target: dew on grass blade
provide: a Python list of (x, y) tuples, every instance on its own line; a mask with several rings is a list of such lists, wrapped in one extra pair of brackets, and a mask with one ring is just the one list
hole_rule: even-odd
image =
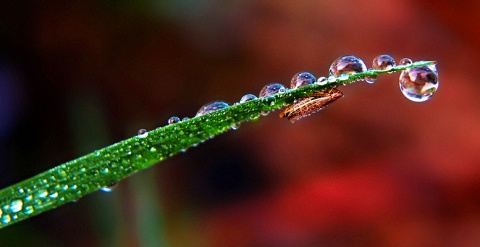
[[(368, 75), (366, 76), (365, 77), (365, 81), (370, 84), (373, 84), (378, 77), (377, 75)], [(368, 69), (371, 70), (373, 70), (373, 68)]]
[(139, 131), (138, 129), (137, 137), (140, 138), (146, 138), (148, 135), (148, 133), (146, 129), (140, 129)]
[(308, 85), (315, 83), (316, 79), (314, 75), (308, 72), (300, 72), (296, 74), (295, 74), (292, 79), (291, 82), (291, 86), (290, 88), (294, 89)]
[(437, 90), (439, 85), (438, 76), (436, 72), (431, 69), (431, 66), (422, 66), (424, 67), (419, 67), (407, 69), (402, 72), (399, 79), (399, 83), (400, 89), (405, 97), (412, 101), (417, 102), (423, 102), (429, 99)]
[(173, 116), (168, 119), (168, 123), (169, 125), (174, 124), (180, 122), (180, 119), (177, 117), (175, 116)]
[(354, 56), (342, 56), (344, 57), (337, 58), (331, 65), (329, 70), (329, 74), (332, 76), (337, 77), (341, 76), (343, 74), (350, 75), (358, 73), (364, 72), (368, 69), (367, 68), (364, 62), (360, 59)]
[(219, 110), (226, 108), (230, 107), (229, 106), (228, 104), (222, 101), (213, 101), (202, 106), (197, 112), (196, 116), (200, 116), (203, 115)]
[(413, 63), (411, 59), (407, 58), (404, 58), (400, 60), (399, 63), (401, 65), (411, 65)]
[(16, 213), (22, 210), (23, 206), (23, 202), (20, 200), (15, 200), (11, 202), (10, 206), (10, 210), (12, 213)]
[(373, 69), (378, 70), (388, 70), (396, 66), (395, 60), (390, 56), (385, 54), (381, 55), (380, 55), (374, 58), (372, 66)]
[(319, 77), (316, 83), (316, 84), (321, 85), (326, 85), (328, 83), (328, 79), (327, 78), (322, 76), (323, 77)]
[(104, 192), (111, 192), (117, 187), (117, 183), (112, 183), (107, 186), (102, 187), (100, 190)]
[(267, 85), (262, 88), (259, 94), (259, 97), (263, 97), (271, 95), (278, 93), (286, 92), (286, 87), (281, 84), (277, 83), (273, 83)]
[(240, 99), (240, 103), (242, 103), (258, 98), (255, 95), (251, 94), (247, 94), (245, 95)]

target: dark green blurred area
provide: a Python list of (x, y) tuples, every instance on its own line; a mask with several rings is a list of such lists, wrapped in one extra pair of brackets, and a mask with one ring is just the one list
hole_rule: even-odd
[(374, 56), (387, 52), (398, 61), (405, 56), (415, 60), (437, 60), (441, 88), (427, 103), (413, 103), (404, 98), (398, 88), (398, 74), (381, 76), (374, 85), (357, 83), (341, 89), (345, 96), (321, 112), (293, 124), (273, 114), (227, 133), (125, 180), (111, 193), (95, 193), (69, 205), (48, 212), (0, 231), (0, 246), (318, 246), (480, 246), (480, 121), (475, 59), (478, 55), (480, 20), (474, 16), (480, 11), (480, 4), (473, 1), (460, 4), (447, 1), (307, 1), (267, 0), (263, 1), (163, 0), (159, 1), (38, 1), (30, 2), (14, 1), (0, 4), (0, 188), (6, 187), (59, 164), (136, 134), (139, 128), (152, 129), (165, 125), (169, 116), (192, 117), (204, 103), (216, 100), (234, 103), (247, 93), (257, 94), (265, 84), (275, 82), (287, 85), (294, 73), (308, 70), (317, 76), (327, 76), (329, 64), (339, 56), (350, 54), (361, 57), (369, 67)]

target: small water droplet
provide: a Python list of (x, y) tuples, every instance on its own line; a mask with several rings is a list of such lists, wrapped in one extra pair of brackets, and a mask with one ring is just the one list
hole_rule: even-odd
[(233, 123), (232, 124), (230, 127), (232, 130), (237, 130), (239, 128), (239, 124)]
[(177, 117), (175, 116), (173, 116), (168, 119), (168, 123), (169, 125), (174, 124), (180, 122), (180, 119)]
[(242, 103), (258, 98), (255, 95), (251, 94), (247, 94), (245, 95), (240, 99), (240, 103)]
[(158, 150), (154, 147), (151, 147), (150, 150), (150, 152), (155, 152)]
[(372, 67), (376, 70), (388, 70), (396, 66), (395, 60), (390, 56), (385, 54), (381, 55), (380, 55), (374, 58)]
[(23, 206), (23, 202), (20, 200), (15, 200), (11, 202), (10, 206), (10, 210), (12, 213), (16, 213), (22, 210)]
[(34, 210), (33, 206), (27, 206), (25, 209), (25, 214), (31, 214), (35, 211)]
[(40, 190), (38, 193), (38, 197), (43, 198), (47, 196), (48, 195), (48, 191), (44, 190)]
[(148, 135), (148, 133), (146, 129), (140, 129), (138, 132), (137, 137), (140, 138), (146, 138)]
[[(373, 84), (378, 77), (377, 75), (372, 75), (370, 76), (365, 76), (365, 81), (370, 84)], [(373, 68), (368, 69), (371, 70), (373, 70)]]
[(202, 106), (198, 111), (196, 115), (197, 116), (205, 115), (206, 114), (219, 110), (224, 109), (229, 107), (230, 106), (226, 103), (222, 101), (213, 101)]
[(407, 69), (402, 72), (399, 79), (400, 90), (401, 90), (405, 97), (412, 101), (417, 102), (423, 102), (427, 100), (437, 91), (439, 84), (437, 73), (436, 73), (426, 66), (422, 66), (424, 67), (419, 67)]
[(323, 77), (318, 78), (317, 82), (315, 82), (319, 85), (326, 85), (328, 83), (328, 79), (327, 78), (322, 76)]
[(337, 59), (332, 63), (330, 67), (329, 72), (331, 76), (339, 77), (340, 75), (345, 74), (349, 75), (364, 72), (367, 70), (365, 63), (360, 59), (354, 56), (344, 56)]
[(315, 83), (316, 79), (316, 77), (312, 74), (308, 72), (300, 72), (296, 74), (295, 74), (292, 79), (291, 82), (291, 88), (294, 89), (308, 85)]
[(281, 92), (285, 92), (286, 88), (281, 84), (277, 83), (273, 83), (267, 85), (262, 88), (259, 94), (259, 97), (263, 97), (275, 94)]
[(58, 193), (56, 192), (53, 193), (49, 195), (50, 198), (54, 198), (58, 197)]
[(5, 224), (9, 223), (11, 220), (10, 214), (9, 216), (8, 214), (2, 217), (2, 222)]
[(189, 117), (186, 117), (182, 118), (182, 121), (186, 121), (190, 119)]
[(117, 184), (115, 183), (110, 183), (110, 184), (101, 188), (100, 190), (104, 192), (112, 192), (117, 186)]
[(399, 63), (401, 65), (411, 65), (413, 63), (411, 59), (407, 58), (404, 58), (400, 60)]
[(329, 84), (330, 83), (332, 83), (336, 82), (336, 77), (332, 76), (331, 75), (328, 79)]

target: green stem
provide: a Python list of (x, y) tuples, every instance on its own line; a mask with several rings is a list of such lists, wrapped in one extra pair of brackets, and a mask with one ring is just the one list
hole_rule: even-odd
[(135, 136), (60, 165), (16, 184), (10, 186), (0, 191), (0, 229), (20, 221), (78, 199), (103, 187), (117, 183), (121, 180), (137, 172), (213, 137), (238, 125), (243, 122), (258, 119), (262, 112), (267, 112), (292, 103), (296, 99), (310, 95), (315, 92), (325, 90), (333, 86), (349, 83), (367, 76), (375, 76), (380, 74), (400, 71), (410, 68), (436, 64), (431, 61), (420, 61), (407, 66), (400, 65), (388, 70), (373, 70), (352, 75), (346, 80), (336, 80), (325, 85), (314, 84), (266, 97), (256, 99), (174, 124), (166, 126), (150, 131), (146, 137)]

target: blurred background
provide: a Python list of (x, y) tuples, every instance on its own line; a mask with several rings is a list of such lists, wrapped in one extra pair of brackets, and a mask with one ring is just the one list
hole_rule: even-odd
[(110, 1), (12, 1), (2, 3), (0, 9), (0, 189), (13, 184), (59, 164), (134, 135), (139, 128), (152, 129), (165, 125), (169, 116), (192, 117), (203, 104), (216, 99), (234, 103), (247, 93), (257, 94), (265, 84), (275, 82), (287, 85), (294, 73), (307, 70), (318, 76), (327, 76), (330, 63), (341, 55), (358, 55), (369, 67), (374, 56), (387, 53), (398, 61), (405, 56), (415, 60), (437, 60), (440, 82), (439, 91), (426, 103), (415, 103), (406, 99), (399, 90), (397, 74), (383, 75), (372, 85), (362, 82), (340, 88), (346, 95), (321, 112), (292, 124), (274, 112), (254, 123), (248, 123), (125, 180), (111, 193), (97, 192), (78, 201), (1, 230), (0, 246), (161, 246), (198, 247), (259, 246), (480, 246), (480, 110), (477, 66), (480, 38), (480, 2), (425, 1), (265, 0), (168, 0)]

